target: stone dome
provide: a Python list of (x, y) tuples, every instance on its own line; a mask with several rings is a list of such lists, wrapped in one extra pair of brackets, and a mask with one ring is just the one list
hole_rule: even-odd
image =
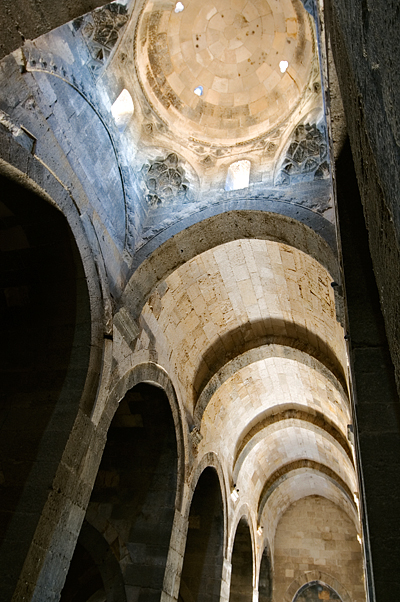
[(222, 143), (248, 140), (270, 132), (289, 117), (297, 107), (310, 80), (315, 49), (313, 25), (300, 0), (286, 0), (281, 2), (262, 0), (209, 0), (203, 3), (196, 0), (185, 0), (183, 10), (175, 11), (175, 3), (147, 2), (143, 9), (136, 33), (135, 49), (138, 74), (142, 88), (152, 106), (161, 118), (179, 134), (199, 139)]

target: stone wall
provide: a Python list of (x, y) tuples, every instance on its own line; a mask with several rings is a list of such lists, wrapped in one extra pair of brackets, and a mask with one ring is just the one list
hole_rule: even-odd
[[(141, 116), (136, 96), (134, 101), (137, 124), (131, 127), (131, 138), (125, 137), (110, 117), (111, 104), (122, 88), (124, 70), (133, 77), (131, 34), (113, 55), (125, 67), (106, 73), (103, 49), (108, 45), (83, 35), (81, 25), (97, 22), (80, 20), (12, 54), (2, 64), (1, 82), (5, 92), (0, 104), (1, 157), (28, 175), (49, 194), (59, 185), (75, 209), (74, 220), (87, 231), (81, 263), (94, 255), (96, 287), (102, 287), (100, 304), (108, 318), (96, 317), (105, 361), (91, 368), (96, 374), (89, 396), (91, 403), (63, 433), (69, 440), (56, 442), (65, 450), (54, 480), (35, 482), (43, 498), (51, 490), (33, 540), (25, 534), (27, 545), (32, 545), (13, 600), (57, 600), (90, 497), (111, 419), (131, 374), (146, 362), (167, 379), (167, 369), (176, 391), (176, 409), (172, 411), (178, 445), (176, 513), (170, 504), (156, 584), (150, 555), (158, 556), (158, 513), (153, 507), (151, 517), (141, 516), (138, 530), (129, 528), (128, 546), (119, 546), (113, 525), (99, 519), (99, 506), (91, 505), (91, 516), (108, 554), (124, 569), (127, 600), (136, 601), (140, 587), (149, 591), (154, 584), (165, 599), (177, 599), (183, 563), (181, 598), (217, 601), (228, 597), (235, 526), (242, 515), (248, 518), (256, 567), (265, 545), (273, 549), (268, 523), (274, 526), (282, 509), (257, 515), (259, 494), (278, 491), (288, 504), (311, 491), (329, 491), (320, 484), (335, 482), (337, 502), (347, 511), (357, 487), (347, 435), (346, 360), (342, 328), (336, 315), (333, 285), (338, 288), (334, 218), (328, 168), (324, 165), (322, 181), (313, 181), (319, 169), (312, 157), (325, 159), (326, 147), (305, 142), (300, 131), (287, 158), (294, 186), (264, 188), (259, 178), (248, 192), (223, 190), (222, 168), (214, 187), (210, 174), (202, 183), (175, 148), (155, 142), (150, 152), (143, 134), (141, 153), (136, 153)], [(361, 554), (350, 519), (323, 498), (309, 498), (292, 506), (282, 520), (276, 548), (275, 572), (277, 596), (304, 582), (305, 575), (330, 582), (346, 602), (346, 585), (336, 584), (340, 568), (348, 582), (348, 565), (360, 567)], [(302, 539), (306, 561), (300, 564), (291, 522), (312, 499), (317, 517)], [(275, 358), (254, 386), (248, 365), (239, 366), (238, 350), (264, 353), (268, 345)], [(239, 490), (230, 465), (239, 441), (256, 434), (255, 444), (246, 446), (247, 462)], [(254, 427), (261, 411), (289, 402), (300, 406), (285, 415), (286, 406), (262, 429), (246, 431), (247, 426)], [(119, 476), (102, 466), (93, 494), (114, 494)], [(223, 369), (237, 377), (237, 394), (228, 396), (228, 378), (218, 384), (223, 394), (207, 406), (213, 386)], [(145, 464), (146, 447), (121, 453), (120, 461)], [(317, 405), (330, 413), (334, 404), (344, 409), (336, 426), (314, 411)], [(145, 177), (169, 158), (168, 182)], [(131, 472), (141, 495), (149, 491), (138, 476), (141, 467), (135, 464)], [(209, 191), (199, 199), (186, 195), (186, 179), (194, 190)], [(269, 574), (260, 585), (261, 598), (269, 599)], [(293, 361), (300, 360), (302, 379), (294, 379)], [(164, 385), (152, 374), (141, 374), (140, 379)], [(212, 457), (222, 464), (217, 476), (211, 471)], [(362, 601), (361, 592), (352, 583), (354, 602)], [(276, 445), (259, 444), (261, 431)], [(339, 540), (334, 538), (336, 522), (342, 522)], [(81, 389), (70, 397), (78, 408)], [(286, 521), (289, 529), (287, 549), (283, 541)], [(93, 40), (102, 46), (93, 58)], [(100, 386), (93, 415), (88, 416), (95, 402), (98, 381)], [(272, 397), (266, 402), (261, 381)], [(83, 529), (81, 543), (91, 547)], [(90, 300), (92, 282), (86, 273)], [(138, 175), (143, 165), (150, 167), (145, 174)], [(112, 313), (119, 310), (112, 329)], [(118, 510), (130, 513), (123, 502)], [(18, 540), (10, 537), (10, 550)], [(82, 346), (88, 354), (89, 339)], [(41, 453), (53, 451), (48, 444)], [(156, 496), (165, 510), (164, 498)], [(303, 468), (317, 473), (304, 475)], [(170, 484), (163, 487), (168, 498)]]
[(0, 5), (0, 18), (2, 33), (2, 37), (0, 45), (0, 58), (17, 49), (26, 40), (33, 39), (63, 24), (104, 4), (103, 0), (70, 0), (59, 2), (51, 0), (45, 0), (39, 3), (34, 0), (24, 0), (20, 1), (6, 0)]
[[(320, 573), (319, 580), (334, 588), (342, 598), (343, 602), (363, 602), (365, 598), (363, 579), (362, 552), (354, 525), (346, 514), (337, 506), (325, 498), (317, 496), (309, 496), (294, 503), (282, 517), (277, 529), (275, 544), (273, 601), (281, 602), (292, 599), (292, 590), (296, 591), (293, 582), (299, 584), (296, 589), (308, 581), (313, 581), (317, 573)], [(348, 594), (347, 598), (343, 595), (344, 591)], [(286, 597), (289, 589), (290, 595)]]
[[(0, 134), (4, 139), (8, 138), (21, 147), (16, 157), (7, 155), (7, 143), (2, 143), (2, 157), (23, 171), (28, 160), (34, 158), (40, 162), (40, 168), (46, 172), (45, 182), (37, 182), (45, 188), (51, 176), (55, 177), (68, 192), (77, 208), (91, 222), (98, 247), (105, 261), (109, 284), (116, 297), (123, 285), (125, 267), (122, 258), (129, 264), (131, 258), (123, 252), (135, 246), (135, 238), (143, 220), (140, 203), (134, 191), (136, 178), (129, 164), (123, 137), (111, 113), (111, 100), (102, 86), (97, 86), (91, 71), (91, 52), (77, 29), (68, 24), (34, 42), (27, 42), (22, 49), (4, 58), (0, 71), (1, 96), (0, 101)], [(37, 168), (32, 179), (39, 175)]]
[(398, 201), (400, 192), (400, 136), (400, 89), (399, 84), (400, 52), (397, 32), (399, 24), (399, 7), (397, 1), (341, 0), (325, 2), (326, 22), (341, 91), (354, 164), (353, 168), (349, 150), (344, 149), (342, 160), (338, 162), (337, 176), (339, 213), (350, 324), (350, 348), (353, 354), (354, 377), (363, 484), (365, 490), (366, 512), (372, 552), (367, 554), (370, 596), (372, 600), (384, 601), (400, 595), (400, 544), (398, 523), (399, 511), (400, 438), (399, 419), (400, 363), (399, 323), (400, 309), (399, 267), (400, 261), (400, 214)]
[(347, 125), (369, 236), (370, 246), (392, 355), (397, 373), (400, 369), (399, 322), (399, 281), (397, 274), (399, 262), (400, 214), (398, 200), (400, 193), (400, 184), (398, 176), (400, 169), (400, 84), (396, 76), (400, 68), (400, 50), (397, 32), (399, 20), (398, 3), (394, 0), (387, 2), (372, 2), (341, 0), (334, 3), (327, 1), (327, 26), (331, 39), (333, 54), (338, 75), (346, 116)]

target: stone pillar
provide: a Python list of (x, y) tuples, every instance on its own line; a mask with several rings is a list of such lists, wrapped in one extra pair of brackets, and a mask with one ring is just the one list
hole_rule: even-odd
[(166, 565), (163, 588), (161, 596), (161, 602), (176, 602), (178, 599), (180, 584), (180, 578), (183, 564), (188, 526), (188, 520), (177, 510), (175, 510), (170, 546)]
[(221, 583), (221, 591), (220, 602), (229, 602), (230, 592), (230, 587), (232, 567), (231, 563), (226, 559), (224, 557), (223, 563)]
[(95, 431), (89, 418), (80, 413), (72, 431), (54, 480), (32, 541), (11, 602), (57, 602), (60, 596), (79, 534), (105, 442), (105, 435)]

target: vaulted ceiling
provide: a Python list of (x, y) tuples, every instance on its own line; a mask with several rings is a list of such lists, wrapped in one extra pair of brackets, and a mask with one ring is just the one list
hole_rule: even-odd
[(209, 452), (217, 453), (226, 468), (230, 488), (239, 490), (241, 500), (253, 508), (260, 524), (265, 524), (273, 541), (273, 531), (285, 507), (305, 495), (318, 494), (340, 504), (358, 525), (354, 495), (357, 491), (353, 448), (348, 438), (348, 426), (351, 422), (347, 383), (347, 364), (343, 329), (337, 318), (332, 277), (322, 265), (307, 254), (288, 245), (269, 240), (249, 239), (225, 243), (195, 256), (158, 283), (143, 308), (139, 322), (145, 327), (136, 351), (152, 347), (159, 361), (174, 376), (186, 409), (202, 436), (197, 448), (199, 458)]

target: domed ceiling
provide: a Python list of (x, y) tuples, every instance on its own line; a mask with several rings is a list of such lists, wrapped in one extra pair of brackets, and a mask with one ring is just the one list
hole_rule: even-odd
[(137, 26), (135, 46), (136, 62), (140, 84), (150, 103), (162, 119), (177, 132), (193, 138), (225, 144), (252, 139), (272, 131), (285, 121), (298, 107), (310, 81), (315, 50), (313, 26), (310, 17), (299, 0), (210, 0), (203, 2), (196, 0), (184, 0), (181, 6), (168, 2), (146, 2)]

